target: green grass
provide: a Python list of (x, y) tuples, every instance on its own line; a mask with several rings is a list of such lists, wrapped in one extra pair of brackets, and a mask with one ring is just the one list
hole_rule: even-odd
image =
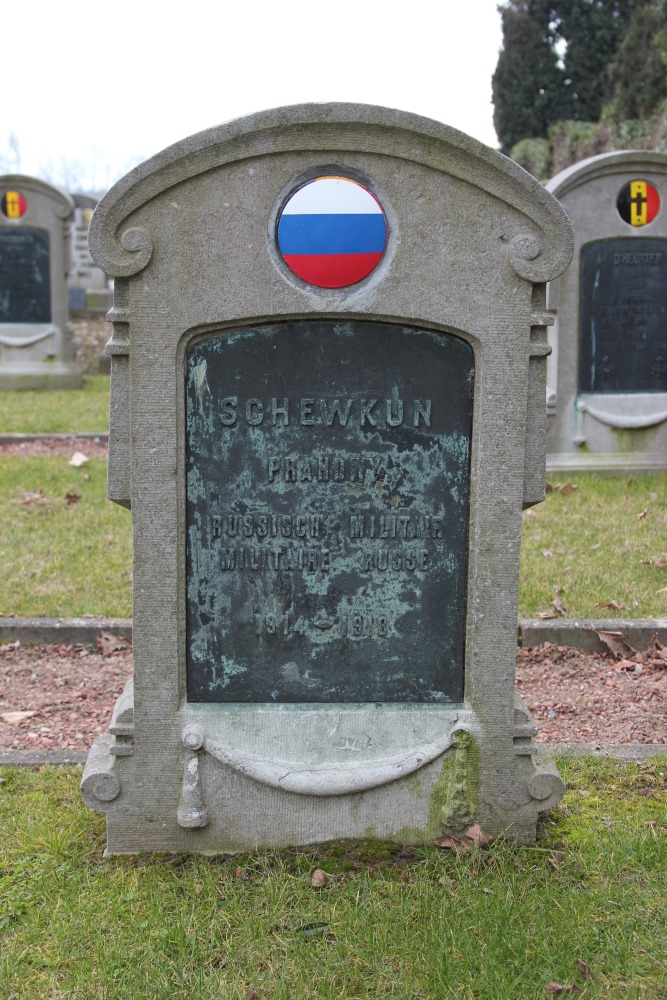
[[(586, 618), (667, 618), (667, 593), (657, 593), (667, 586), (667, 474), (628, 477), (571, 474), (551, 477), (554, 484), (572, 483), (578, 489), (565, 494), (555, 490), (547, 494), (546, 502), (524, 513), (521, 559), (520, 612), (521, 617), (536, 617), (540, 611), (548, 611), (556, 593), (560, 588), (562, 604), (570, 616)], [(626, 609), (595, 607), (611, 601), (626, 605)], [(665, 567), (655, 566), (656, 559), (665, 561)]]
[[(79, 616), (85, 613), (123, 617), (131, 615), (131, 520), (129, 512), (107, 501), (105, 491), (106, 462), (95, 458), (80, 469), (69, 467), (67, 458), (0, 456), (0, 513), (3, 523), (0, 552), (5, 571), (0, 580), (0, 613), (24, 616)], [(530, 618), (548, 610), (558, 588), (569, 616), (580, 618), (661, 618), (667, 616), (667, 593), (658, 593), (667, 586), (667, 566), (656, 566), (655, 559), (667, 560), (667, 474), (624, 478), (579, 475), (567, 477), (578, 489), (570, 493), (550, 492), (545, 502), (524, 515), (520, 592), (520, 616)], [(22, 493), (43, 492), (43, 502), (22, 503)], [(68, 508), (65, 497), (69, 493), (79, 493), (82, 499)], [(626, 608), (595, 608), (612, 600)]]
[[(130, 512), (106, 500), (106, 461), (94, 458), (80, 468), (69, 467), (68, 458), (0, 456), (0, 509), (3, 527), (0, 536), (0, 559), (3, 569), (0, 579), (0, 613), (4, 615), (74, 617), (87, 613), (122, 617), (131, 615), (131, 517)], [(68, 506), (66, 494), (81, 496), (78, 501)], [(41, 492), (41, 499), (26, 501), (26, 494), (37, 494)]]
[[(6, 1000), (91, 1000), (296, 998), (438, 1000), (530, 1000), (548, 997), (547, 984), (580, 985), (584, 1000), (667, 997), (667, 965), (665, 957), (667, 842), (666, 757), (629, 765), (596, 760), (566, 760), (562, 767), (569, 791), (543, 827), (537, 847), (519, 847), (505, 842), (460, 858), (428, 846), (407, 856), (384, 844), (335, 844), (318, 849), (228, 858), (140, 856), (103, 861), (103, 818), (86, 809), (78, 795), (79, 771), (4, 769), (0, 795), (0, 993)], [(317, 866), (334, 876), (327, 888), (311, 889), (310, 875)], [(579, 962), (590, 968), (584, 980)]]
[(84, 377), (83, 385), (80, 389), (52, 390), (9, 391), (0, 392), (0, 433), (65, 433), (104, 432), (108, 431), (109, 411), (109, 376), (93, 375)]

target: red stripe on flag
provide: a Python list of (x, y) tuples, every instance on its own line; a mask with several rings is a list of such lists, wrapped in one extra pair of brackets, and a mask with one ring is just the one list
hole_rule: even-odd
[(383, 252), (372, 252), (374, 253), (318, 255), (284, 255), (284, 260), (293, 272), (303, 280), (318, 287), (339, 288), (358, 283), (371, 273), (383, 256)]
[(646, 190), (647, 201), (646, 210), (646, 222), (649, 223), (655, 218), (658, 213), (660, 206), (660, 200), (658, 192), (652, 184), (646, 183)]

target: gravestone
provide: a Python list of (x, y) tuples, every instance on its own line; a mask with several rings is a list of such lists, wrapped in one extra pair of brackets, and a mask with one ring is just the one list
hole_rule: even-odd
[(571, 268), (548, 286), (549, 306), (557, 317), (550, 336), (554, 349), (548, 365), (548, 406), (547, 459), (549, 467), (633, 471), (667, 469), (667, 155), (652, 152), (624, 151), (602, 154), (579, 163), (557, 175), (548, 186), (570, 216), (575, 236), (575, 256)]
[(81, 373), (74, 359), (68, 313), (67, 277), (70, 260), (69, 221), (75, 207), (69, 195), (38, 179), (17, 175), (0, 176), (0, 389), (71, 388), (81, 384)]
[(514, 686), (521, 510), (543, 499), (546, 361), (545, 282), (569, 262), (571, 230), (557, 202), (517, 165), (468, 137), (436, 122), (389, 109), (332, 103), (263, 112), (188, 138), (134, 170), (102, 199), (91, 224), (90, 249), (100, 268), (115, 277), (108, 496), (133, 510), (134, 676), (115, 706), (109, 731), (90, 751), (81, 787), (87, 803), (106, 813), (109, 853), (156, 850), (216, 853), (365, 836), (416, 844), (479, 821), (488, 831), (533, 840), (537, 814), (560, 799), (563, 785), (554, 767), (533, 742), (536, 729)]
[(71, 265), (69, 277), (69, 307), (71, 311), (97, 311), (106, 312), (112, 303), (112, 295), (108, 288), (107, 277), (95, 264), (90, 254), (88, 243), (88, 231), (93, 212), (98, 202), (97, 198), (82, 194), (72, 194), (75, 207), (71, 223)]

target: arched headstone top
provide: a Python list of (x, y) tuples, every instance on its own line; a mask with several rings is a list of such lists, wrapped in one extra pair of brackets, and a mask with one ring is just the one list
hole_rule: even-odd
[(578, 162), (560, 172), (551, 179), (546, 186), (546, 190), (559, 199), (573, 190), (597, 178), (631, 172), (637, 169), (645, 171), (649, 169), (657, 174), (667, 174), (667, 154), (658, 152), (638, 150), (618, 150), (593, 156)]
[(229, 164), (265, 156), (312, 151), (330, 155), (332, 160), (344, 160), (346, 152), (376, 154), (422, 165), (462, 181), (525, 214), (528, 231), (508, 241), (508, 257), (517, 274), (529, 281), (543, 282), (559, 275), (570, 261), (572, 249), (570, 228), (565, 213), (533, 177), (505, 156), (453, 128), (415, 114), (379, 107), (359, 104), (333, 103), (298, 105), (260, 112), (201, 132), (171, 146), (128, 173), (102, 198), (91, 223), (89, 239), (93, 258), (106, 273), (118, 277), (130, 277), (145, 268), (151, 259), (153, 248), (152, 234), (128, 221), (133, 214), (155, 198), (182, 183)]
[(61, 189), (41, 179), (21, 174), (8, 174), (0, 176), (0, 195), (15, 189), (25, 194), (29, 211), (30, 203), (29, 194), (39, 195), (50, 199), (54, 204), (54, 208), (57, 215), (64, 220), (69, 219), (75, 208), (75, 204), (70, 195)]

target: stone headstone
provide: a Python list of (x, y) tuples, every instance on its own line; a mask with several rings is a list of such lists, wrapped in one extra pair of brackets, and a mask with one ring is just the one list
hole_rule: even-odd
[(566, 268), (572, 247), (568, 221), (555, 200), (517, 165), (465, 135), (426, 119), (373, 106), (309, 105), (265, 112), (190, 137), (134, 170), (102, 199), (89, 231), (92, 257), (114, 279), (109, 498), (132, 509), (134, 528), (134, 676), (115, 707), (109, 733), (92, 748), (81, 785), (87, 803), (107, 814), (108, 851), (234, 851), (369, 835), (415, 844), (479, 821), (488, 831), (533, 839), (537, 814), (560, 799), (563, 782), (532, 740), (537, 730), (514, 688), (521, 510), (543, 499), (546, 362), (545, 282)]
[(107, 286), (108, 280), (105, 274), (95, 264), (90, 254), (88, 243), (88, 232), (91, 219), (98, 199), (82, 194), (72, 194), (75, 207), (71, 223), (71, 267), (69, 277), (69, 306), (71, 311), (98, 311), (105, 312), (111, 306), (112, 296)]
[(67, 275), (70, 261), (69, 221), (75, 207), (69, 195), (38, 179), (17, 175), (0, 176), (0, 389), (69, 388), (81, 385), (81, 372), (75, 362), (68, 319)]
[(547, 188), (558, 198), (571, 219), (575, 236), (575, 257), (570, 269), (549, 286), (549, 305), (557, 316), (551, 335), (554, 351), (549, 361), (547, 450), (549, 467), (638, 471), (667, 468), (667, 154), (626, 151), (601, 154), (570, 167), (552, 180)]

